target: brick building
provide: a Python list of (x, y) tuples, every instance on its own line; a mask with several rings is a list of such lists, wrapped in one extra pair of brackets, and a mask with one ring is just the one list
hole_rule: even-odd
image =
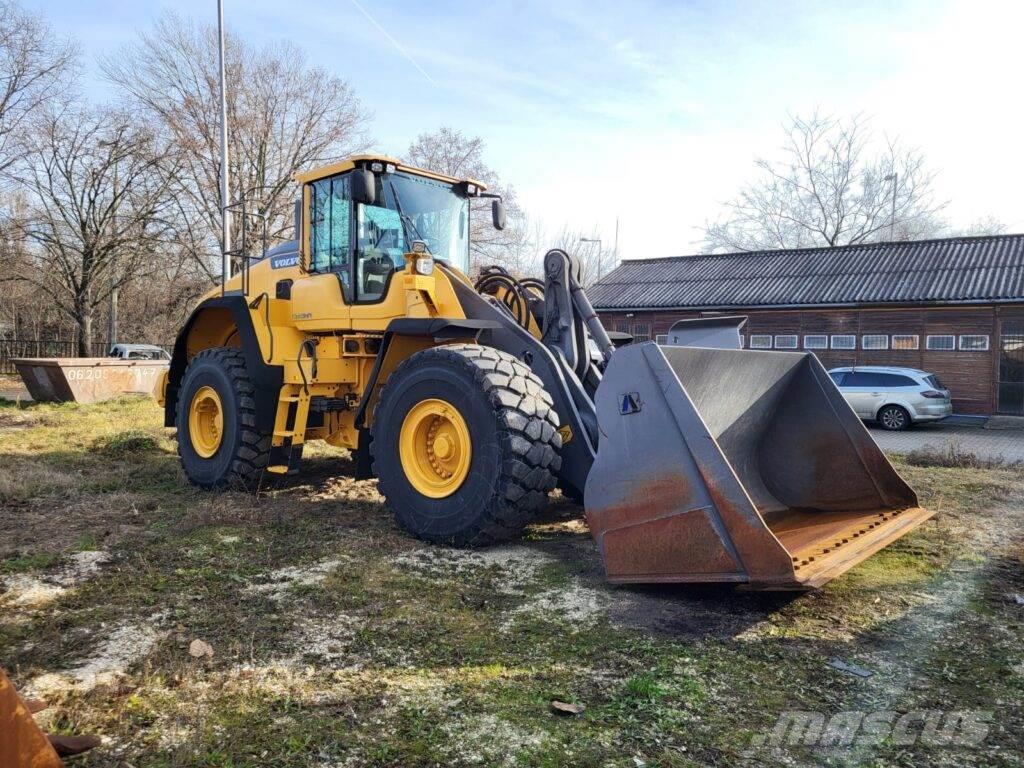
[(639, 340), (663, 340), (675, 320), (719, 314), (747, 314), (743, 346), (755, 349), (809, 350), (828, 368), (840, 365), (892, 365), (919, 368), (935, 374), (951, 389), (956, 413), (1024, 415), (1024, 235), (1002, 235), (823, 248), (633, 260), (624, 261), (590, 290), (591, 300), (609, 329), (630, 332)]

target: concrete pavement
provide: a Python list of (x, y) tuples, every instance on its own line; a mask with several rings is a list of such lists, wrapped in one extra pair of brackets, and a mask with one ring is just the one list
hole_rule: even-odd
[(1009, 462), (1024, 462), (1024, 431), (1012, 429), (993, 430), (939, 423), (919, 425), (902, 432), (888, 432), (869, 424), (869, 431), (876, 442), (884, 451), (904, 454), (919, 448), (928, 448), (941, 452), (954, 440), (961, 450), (989, 460), (1001, 458)]

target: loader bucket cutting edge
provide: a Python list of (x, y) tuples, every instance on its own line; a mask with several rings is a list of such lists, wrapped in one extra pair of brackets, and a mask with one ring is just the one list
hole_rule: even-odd
[(919, 507), (917, 497), (891, 466), (813, 354), (672, 347), (646, 343), (622, 348), (614, 353), (595, 397), (601, 442), (585, 488), (586, 516), (611, 582), (736, 582), (752, 589), (784, 590), (818, 588), (924, 522), (933, 513)]

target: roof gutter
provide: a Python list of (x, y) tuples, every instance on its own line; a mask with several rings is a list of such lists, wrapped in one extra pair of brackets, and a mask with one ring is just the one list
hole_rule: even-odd
[(932, 307), (938, 305), (975, 306), (1017, 304), (1024, 305), (1024, 297), (1019, 298), (963, 300), (936, 300), (909, 302), (845, 303), (795, 304), (748, 305), (668, 305), (652, 307), (611, 307), (595, 305), (595, 311), (604, 313), (613, 312), (659, 312), (682, 311), (761, 311), (784, 310), (820, 309), (901, 308)]

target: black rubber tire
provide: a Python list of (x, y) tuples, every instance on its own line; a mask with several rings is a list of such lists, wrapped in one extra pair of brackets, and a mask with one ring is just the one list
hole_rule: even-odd
[(877, 420), (882, 429), (889, 431), (902, 431), (908, 429), (911, 425), (911, 419), (909, 413), (902, 406), (896, 405), (887, 405), (881, 408), (877, 416)]
[[(540, 379), (522, 361), (496, 349), (471, 343), (428, 348), (409, 357), (391, 374), (383, 388), (373, 417), (371, 453), (380, 491), (401, 527), (422, 540), (456, 546), (478, 546), (512, 538), (543, 509), (561, 463), (558, 419)], [(413, 406), (427, 398), (439, 398), (456, 407), (466, 423), (472, 444), (469, 474), (461, 486), (447, 498), (433, 499), (418, 492), (405, 476), (399, 452), (399, 436), (403, 421)]]
[[(262, 432), (256, 428), (254, 389), (249, 377), (243, 353), (238, 348), (219, 347), (202, 350), (191, 360), (184, 374), (179, 391), (176, 419), (178, 452), (184, 471), (193, 484), (205, 488), (240, 487), (250, 489), (257, 486), (269, 461), (272, 434)], [(188, 411), (196, 391), (203, 386), (211, 386), (220, 398), (224, 413), (224, 430), (220, 446), (211, 458), (203, 458), (194, 451), (188, 427)]]

